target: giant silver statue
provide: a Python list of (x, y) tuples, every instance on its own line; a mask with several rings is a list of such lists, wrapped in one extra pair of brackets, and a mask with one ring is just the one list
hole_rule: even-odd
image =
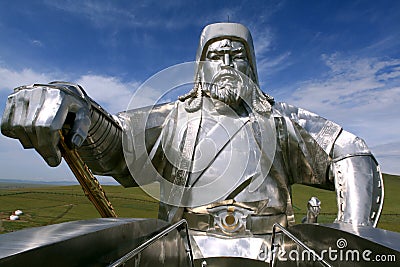
[(278, 223), (284, 227), (295, 225), (291, 194), (291, 184), (299, 183), (336, 191), (338, 212), (335, 224), (376, 227), (383, 204), (383, 186), (379, 165), (363, 140), (343, 129), (338, 125), (304, 109), (277, 102), (270, 96), (260, 90), (252, 38), (248, 29), (241, 24), (231, 23), (209, 24), (202, 32), (196, 58), (197, 65), (193, 89), (174, 102), (122, 112), (114, 116), (107, 113), (101, 106), (91, 99), (79, 85), (61, 82), (18, 87), (9, 97), (2, 120), (1, 130), (4, 135), (18, 139), (25, 148), (34, 148), (51, 167), (61, 163), (61, 155), (57, 145), (60, 137), (59, 131), (66, 123), (72, 126), (67, 139), (70, 146), (76, 147), (83, 160), (95, 174), (112, 176), (122, 185), (127, 187), (160, 181), (160, 203), (159, 218), (173, 224), (183, 218), (188, 222), (194, 259), (228, 256), (265, 260), (265, 251), (269, 246), (274, 223)]

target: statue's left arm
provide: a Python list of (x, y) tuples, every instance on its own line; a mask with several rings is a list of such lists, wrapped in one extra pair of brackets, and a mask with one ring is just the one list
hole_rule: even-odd
[(367, 225), (376, 226), (382, 209), (383, 201), (383, 181), (379, 166), (376, 160), (363, 140), (346, 131), (342, 131), (339, 135), (334, 144), (331, 156), (332, 160), (330, 168), (330, 174), (334, 179), (337, 198), (338, 212), (336, 221), (361, 225)]
[(378, 163), (362, 139), (344, 130), (340, 126), (313, 113), (284, 103), (276, 103), (275, 108), (284, 119), (289, 140), (288, 155), (285, 160), (289, 170), (291, 183), (298, 183), (336, 190), (338, 211), (336, 222), (351, 223), (357, 225), (367, 225), (376, 226), (382, 209), (384, 192), (382, 177)]

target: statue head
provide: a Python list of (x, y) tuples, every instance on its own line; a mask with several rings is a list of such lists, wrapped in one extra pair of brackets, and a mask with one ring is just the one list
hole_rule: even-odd
[(202, 31), (196, 57), (196, 62), (204, 61), (208, 61), (216, 63), (215, 65), (224, 66), (229, 66), (241, 71), (251, 79), (255, 83), (258, 85), (258, 81), (256, 63), (252, 37), (250, 31), (243, 25), (236, 23), (217, 23), (206, 26)]
[(188, 94), (182, 97), (181, 100), (190, 98), (187, 110), (197, 110), (201, 102), (201, 95), (205, 94), (211, 97), (231, 106), (238, 105), (244, 102), (261, 112), (269, 111), (274, 99), (264, 94), (259, 88), (255, 56), (252, 38), (249, 30), (243, 25), (236, 23), (217, 23), (206, 26), (202, 31), (196, 57), (197, 66), (196, 75), (196, 84), (194, 89)]

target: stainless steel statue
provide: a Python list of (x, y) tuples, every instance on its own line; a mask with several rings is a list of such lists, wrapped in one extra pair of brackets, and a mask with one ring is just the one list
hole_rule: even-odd
[(113, 117), (89, 97), (79, 85), (61, 82), (18, 87), (9, 97), (2, 121), (1, 130), (4, 135), (20, 140), (24, 148), (34, 148), (50, 166), (57, 166), (62, 159), (57, 146), (59, 139), (58, 131), (66, 123), (72, 126), (68, 137), (69, 144), (78, 148), (78, 153), (95, 174), (112, 176), (125, 187), (157, 181), (161, 184), (161, 198), (159, 218), (174, 223), (185, 217), (189, 226), (194, 259), (227, 256), (266, 260), (265, 252), (269, 246), (273, 226), (276, 222), (285, 227), (295, 224), (291, 198), (291, 184), (300, 183), (336, 191), (338, 211), (335, 223), (376, 227), (381, 212), (383, 201), (383, 185), (379, 166), (364, 141), (334, 123), (304, 109), (277, 102), (259, 89), (255, 55), (252, 38), (248, 29), (241, 24), (231, 23), (209, 24), (202, 32), (196, 59), (198, 63), (193, 90), (182, 96), (176, 102), (122, 112)]

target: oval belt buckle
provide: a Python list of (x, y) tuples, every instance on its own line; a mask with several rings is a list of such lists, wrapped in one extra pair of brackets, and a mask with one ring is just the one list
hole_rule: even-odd
[(229, 206), (226, 212), (221, 212), (219, 216), (220, 218), (220, 225), (219, 225), (222, 231), (225, 231), (229, 233), (233, 233), (239, 230), (243, 225), (241, 218), (244, 215), (237, 211), (235, 213), (235, 207), (233, 206)]
[(230, 235), (243, 232), (246, 230), (246, 221), (247, 217), (252, 212), (245, 209), (239, 207), (233, 206), (220, 206), (208, 210), (210, 214), (214, 216), (214, 227), (215, 231), (218, 228), (223, 232)]

